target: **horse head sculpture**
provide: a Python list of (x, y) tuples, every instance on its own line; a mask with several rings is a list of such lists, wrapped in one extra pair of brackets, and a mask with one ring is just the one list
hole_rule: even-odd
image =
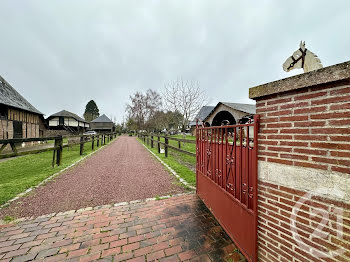
[(284, 63), (283, 66), (283, 70), (287, 72), (288, 72), (294, 69), (298, 69), (303, 68), (304, 72), (304, 73), (322, 68), (323, 66), (320, 60), (317, 55), (316, 55), (307, 49), (306, 50), (305, 44), (305, 40), (304, 42), (300, 41), (299, 49), (294, 52)]

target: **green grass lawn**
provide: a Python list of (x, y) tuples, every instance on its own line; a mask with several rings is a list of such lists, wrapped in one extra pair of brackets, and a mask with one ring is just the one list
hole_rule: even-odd
[[(146, 144), (145, 145), (154, 153), (167, 164), (173, 169), (175, 170), (178, 175), (191, 185), (195, 186), (196, 182), (195, 167), (196, 162), (196, 158), (174, 150), (170, 149), (169, 148), (168, 155), (167, 159), (164, 154), (159, 154), (157, 149), (157, 145), (155, 141), (154, 148), (152, 148)], [(185, 144), (185, 147), (181, 142), (181, 148), (187, 151), (195, 152), (195, 144)], [(178, 142), (169, 140), (169, 144), (176, 146)], [(141, 139), (138, 140), (142, 143), (144, 142)], [(164, 138), (161, 138), (161, 141), (164, 142)], [(161, 148), (165, 148), (162, 145)]]
[[(92, 152), (91, 146), (91, 142), (87, 142), (84, 146), (84, 152), (82, 156), (79, 155), (80, 149), (79, 145), (63, 149), (63, 153), (61, 166), (52, 168), (52, 163), (53, 151), (51, 151), (35, 154), (27, 155), (11, 159), (4, 162), (0, 162), (0, 205), (1, 205), (27, 189), (38, 184), (45, 179), (72, 164)], [(95, 141), (95, 150), (97, 149)]]

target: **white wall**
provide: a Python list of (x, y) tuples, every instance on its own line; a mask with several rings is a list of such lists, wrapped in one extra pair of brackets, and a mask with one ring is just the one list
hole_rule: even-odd
[(59, 122), (59, 118), (58, 117), (54, 117), (56, 118), (51, 118), (53, 119), (49, 120), (49, 126), (58, 126)]

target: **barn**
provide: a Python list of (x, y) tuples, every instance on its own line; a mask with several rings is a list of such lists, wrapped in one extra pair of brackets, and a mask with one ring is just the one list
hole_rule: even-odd
[(256, 113), (256, 108), (255, 104), (243, 104), (239, 103), (219, 102), (206, 117), (202, 122), (207, 126), (219, 126), (224, 123), (228, 123), (232, 125), (240, 123), (244, 123), (251, 117)]
[(112, 120), (108, 118), (104, 113), (103, 115), (102, 115), (95, 119), (90, 122), (90, 129), (100, 133), (107, 132), (113, 132), (114, 126), (114, 124)]
[(10, 85), (4, 78), (0, 76), (0, 139), (25, 138), (35, 138), (42, 137), (46, 128), (44, 122), (43, 114), (39, 111), (33, 106)]
[(89, 127), (89, 122), (87, 121), (75, 114), (66, 110), (61, 111), (51, 115), (47, 118), (48, 125), (50, 130), (66, 130), (67, 132), (74, 133), (80, 133), (86, 131)]

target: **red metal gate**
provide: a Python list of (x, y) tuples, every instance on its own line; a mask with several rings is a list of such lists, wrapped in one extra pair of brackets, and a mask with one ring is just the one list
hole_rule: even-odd
[(244, 255), (250, 261), (257, 261), (257, 157), (258, 141), (257, 139), (259, 119), (256, 115), (251, 123), (227, 126), (207, 127), (196, 127), (197, 164), (196, 168), (197, 186), (197, 193)]

